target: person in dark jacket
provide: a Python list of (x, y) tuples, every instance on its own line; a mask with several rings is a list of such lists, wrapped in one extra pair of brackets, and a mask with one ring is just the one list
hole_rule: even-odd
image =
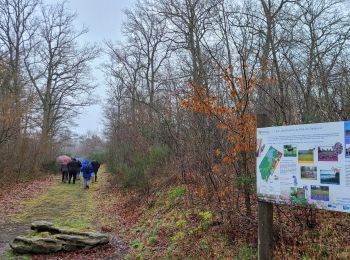
[[(76, 180), (80, 180), (81, 170), (80, 170), (76, 176)], [(77, 158), (75, 159), (81, 163), (82, 166), (83, 160), (82, 158)]]
[(62, 182), (66, 182), (66, 181), (68, 177), (68, 169), (67, 164), (61, 164), (60, 170), (62, 174)]
[(74, 158), (72, 161), (67, 164), (69, 174), (69, 178), (68, 183), (70, 184), (72, 177), (73, 179), (73, 184), (75, 184), (76, 176), (79, 172), (80, 174), (80, 169), (82, 166), (83, 165), (79, 161)]
[(95, 183), (97, 180), (97, 173), (100, 167), (100, 163), (96, 160), (93, 160), (91, 163), (91, 164), (93, 167), (93, 171), (95, 174)]

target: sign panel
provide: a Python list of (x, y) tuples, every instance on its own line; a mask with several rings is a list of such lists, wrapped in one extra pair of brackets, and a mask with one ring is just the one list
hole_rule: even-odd
[(257, 128), (257, 193), (260, 200), (281, 204), (309, 204), (314, 205), (318, 208), (346, 212), (350, 212), (350, 121), (345, 122), (341, 122), (295, 125), (287, 126), (261, 128)]

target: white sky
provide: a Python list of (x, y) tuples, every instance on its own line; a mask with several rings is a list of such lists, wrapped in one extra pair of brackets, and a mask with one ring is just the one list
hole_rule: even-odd
[[(76, 27), (81, 28), (85, 25), (90, 31), (80, 39), (81, 43), (89, 42), (98, 44), (103, 48), (103, 40), (109, 40), (116, 41), (121, 39), (121, 26), (125, 18), (123, 11), (124, 10), (131, 7), (136, 0), (68, 0), (67, 5), (70, 10), (77, 12)], [(98, 86), (96, 90), (95, 90), (101, 101), (97, 104), (89, 107), (83, 108), (83, 112), (77, 121), (78, 126), (73, 131), (80, 135), (89, 132), (87, 131), (101, 133), (103, 129), (103, 125), (102, 121), (103, 115), (103, 111), (102, 107), (106, 94), (106, 87), (103, 74), (100, 69), (102, 63), (106, 60), (106, 56), (101, 56), (100, 58), (96, 59), (92, 65), (92, 72)], [(56, 0), (44, 0), (44, 2), (51, 3), (59, 2)]]

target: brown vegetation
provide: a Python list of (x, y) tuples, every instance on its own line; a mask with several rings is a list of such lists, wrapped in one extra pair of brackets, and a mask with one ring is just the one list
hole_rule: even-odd
[(73, 26), (76, 15), (69, 12), (64, 2), (51, 5), (46, 5), (36, 0), (5, 0), (0, 2), (0, 158), (0, 181), (3, 186), (5, 179), (15, 181), (35, 175), (44, 169), (45, 171), (54, 169), (54, 157), (60, 153), (62, 146), (62, 142), (71, 137), (71, 132), (68, 127), (72, 122), (80, 107), (90, 104), (94, 100), (88, 97), (94, 87), (89, 76), (89, 62), (97, 55), (95, 46), (78, 47), (77, 38), (86, 33), (86, 29), (79, 31), (75, 30)]
[[(348, 76), (349, 68), (346, 47), (350, 39), (350, 20), (343, 11), (343, 2), (334, 0), (320, 1), (307, 0), (299, 1), (282, 0), (278, 1), (253, 0), (244, 2), (215, 0), (196, 1), (186, 0), (162, 0), (158, 1), (140, 1), (128, 11), (124, 31), (125, 40), (119, 44), (107, 43), (110, 61), (105, 68), (110, 87), (110, 98), (106, 110), (106, 126), (109, 166), (120, 186), (135, 188), (141, 193), (146, 205), (153, 208), (154, 201), (165, 199), (158, 196), (159, 192), (169, 192), (168, 188), (161, 186), (159, 180), (169, 180), (186, 189), (185, 202), (178, 209), (185, 214), (187, 223), (201, 223), (200, 212), (209, 212), (213, 219), (212, 235), (223, 234), (219, 237), (228, 243), (245, 244), (248, 251), (256, 246), (257, 212), (255, 190), (255, 132), (256, 114), (266, 114), (275, 125), (344, 120), (348, 115)], [(333, 224), (323, 221), (322, 215), (337, 215), (332, 213), (317, 212), (313, 209), (301, 210), (292, 208), (278, 207), (277, 211), (275, 239), (281, 238), (276, 247), (276, 256), (305, 257), (317, 258), (340, 254), (349, 249), (331, 248), (319, 240), (328, 229), (324, 227)], [(185, 254), (201, 255), (188, 240), (190, 231), (187, 225), (178, 236), (187, 238), (177, 243)], [(169, 229), (161, 233), (166, 241), (156, 245), (161, 251), (172, 243), (171, 237), (179, 231)], [(171, 214), (171, 208), (164, 211), (156, 207), (156, 215)], [(309, 245), (311, 240), (318, 244), (318, 249), (314, 250)], [(150, 220), (157, 217), (143, 212), (144, 218)], [(157, 252), (134, 251), (159, 256)], [(135, 250), (139, 247), (142, 241), (135, 240)], [(317, 239), (314, 231), (321, 228)], [(195, 244), (201, 239), (193, 236)], [(171, 220), (172, 226), (178, 220)], [(239, 254), (231, 252), (229, 256)]]

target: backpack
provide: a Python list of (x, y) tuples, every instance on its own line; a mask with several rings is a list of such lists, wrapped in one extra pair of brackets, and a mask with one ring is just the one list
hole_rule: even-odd
[(91, 173), (90, 166), (89, 164), (86, 164), (83, 169), (83, 173), (84, 172), (88, 174)]

